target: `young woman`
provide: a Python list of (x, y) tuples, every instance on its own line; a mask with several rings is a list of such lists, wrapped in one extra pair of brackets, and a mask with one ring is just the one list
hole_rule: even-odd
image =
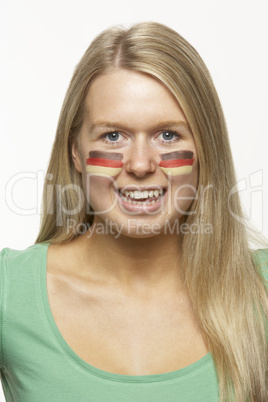
[(196, 50), (176, 32), (158, 23), (140, 23), (126, 30), (115, 27), (100, 34), (92, 43), (76, 68), (63, 105), (45, 184), (43, 218), (36, 244), (23, 251), (4, 249), (1, 254), (1, 331), (0, 356), (2, 384), (7, 401), (35, 402), (50, 401), (178, 401), (182, 402), (205, 401), (267, 401), (267, 291), (264, 278), (268, 276), (268, 250), (252, 251), (249, 246), (238, 195), (232, 191), (236, 182), (227, 133), (221, 106), (208, 71)]

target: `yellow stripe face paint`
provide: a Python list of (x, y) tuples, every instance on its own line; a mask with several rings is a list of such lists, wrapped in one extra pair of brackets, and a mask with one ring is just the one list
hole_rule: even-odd
[(91, 174), (103, 176), (116, 176), (122, 171), (123, 161), (122, 163), (123, 155), (120, 153), (113, 153), (98, 151), (92, 151), (89, 153), (89, 157), (86, 161), (87, 166), (86, 171)]
[(161, 155), (161, 160), (159, 164), (160, 169), (166, 174), (168, 175), (168, 174), (173, 176), (184, 175), (190, 174), (192, 171), (192, 166), (194, 162), (193, 153), (192, 151), (187, 151), (183, 150), (181, 151), (176, 151), (164, 154)]

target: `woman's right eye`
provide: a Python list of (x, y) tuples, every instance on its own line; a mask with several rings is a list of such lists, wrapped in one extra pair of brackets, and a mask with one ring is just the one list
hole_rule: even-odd
[(104, 134), (103, 134), (102, 138), (103, 137), (105, 142), (110, 144), (111, 143), (116, 143), (123, 139), (122, 133), (121, 135), (118, 131), (111, 131), (113, 132), (108, 132)]

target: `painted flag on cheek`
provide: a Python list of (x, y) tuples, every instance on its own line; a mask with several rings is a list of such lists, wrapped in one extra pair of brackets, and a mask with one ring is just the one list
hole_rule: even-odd
[(92, 174), (110, 176), (115, 176), (119, 174), (122, 170), (123, 162), (122, 163), (123, 155), (120, 153), (114, 153), (98, 151), (89, 151), (89, 157), (86, 161), (87, 166), (86, 169), (87, 172)]
[(181, 150), (183, 151), (176, 151), (164, 154), (161, 155), (161, 161), (159, 164), (161, 170), (166, 174), (170, 174), (175, 176), (178, 175), (183, 175), (188, 174), (192, 172), (192, 166), (194, 162), (193, 153), (192, 151), (187, 151)]

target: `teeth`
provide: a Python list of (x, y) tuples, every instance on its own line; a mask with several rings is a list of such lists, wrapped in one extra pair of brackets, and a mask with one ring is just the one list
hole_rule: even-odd
[(124, 197), (129, 197), (133, 199), (143, 199), (155, 197), (158, 197), (163, 194), (163, 189), (161, 188), (160, 190), (156, 189), (157, 190), (141, 191), (137, 190), (133, 191), (127, 191), (129, 190), (123, 191), (121, 192), (121, 196)]
[(134, 191), (134, 198), (137, 199), (142, 198), (143, 193), (139, 191)]
[(142, 196), (142, 198), (148, 198), (148, 193), (149, 195), (148, 191), (143, 191)]
[[(153, 204), (157, 202), (156, 198), (157, 198), (163, 194), (163, 189), (161, 188), (160, 190), (156, 189), (157, 190), (141, 191), (137, 190), (131, 191), (125, 190), (127, 191), (122, 192), (121, 190), (120, 195), (123, 200), (123, 201), (127, 202), (131, 204), (140, 205), (146, 204), (147, 205)], [(139, 199), (147, 199), (147, 201), (139, 201)], [(154, 199), (149, 199), (152, 198)]]

